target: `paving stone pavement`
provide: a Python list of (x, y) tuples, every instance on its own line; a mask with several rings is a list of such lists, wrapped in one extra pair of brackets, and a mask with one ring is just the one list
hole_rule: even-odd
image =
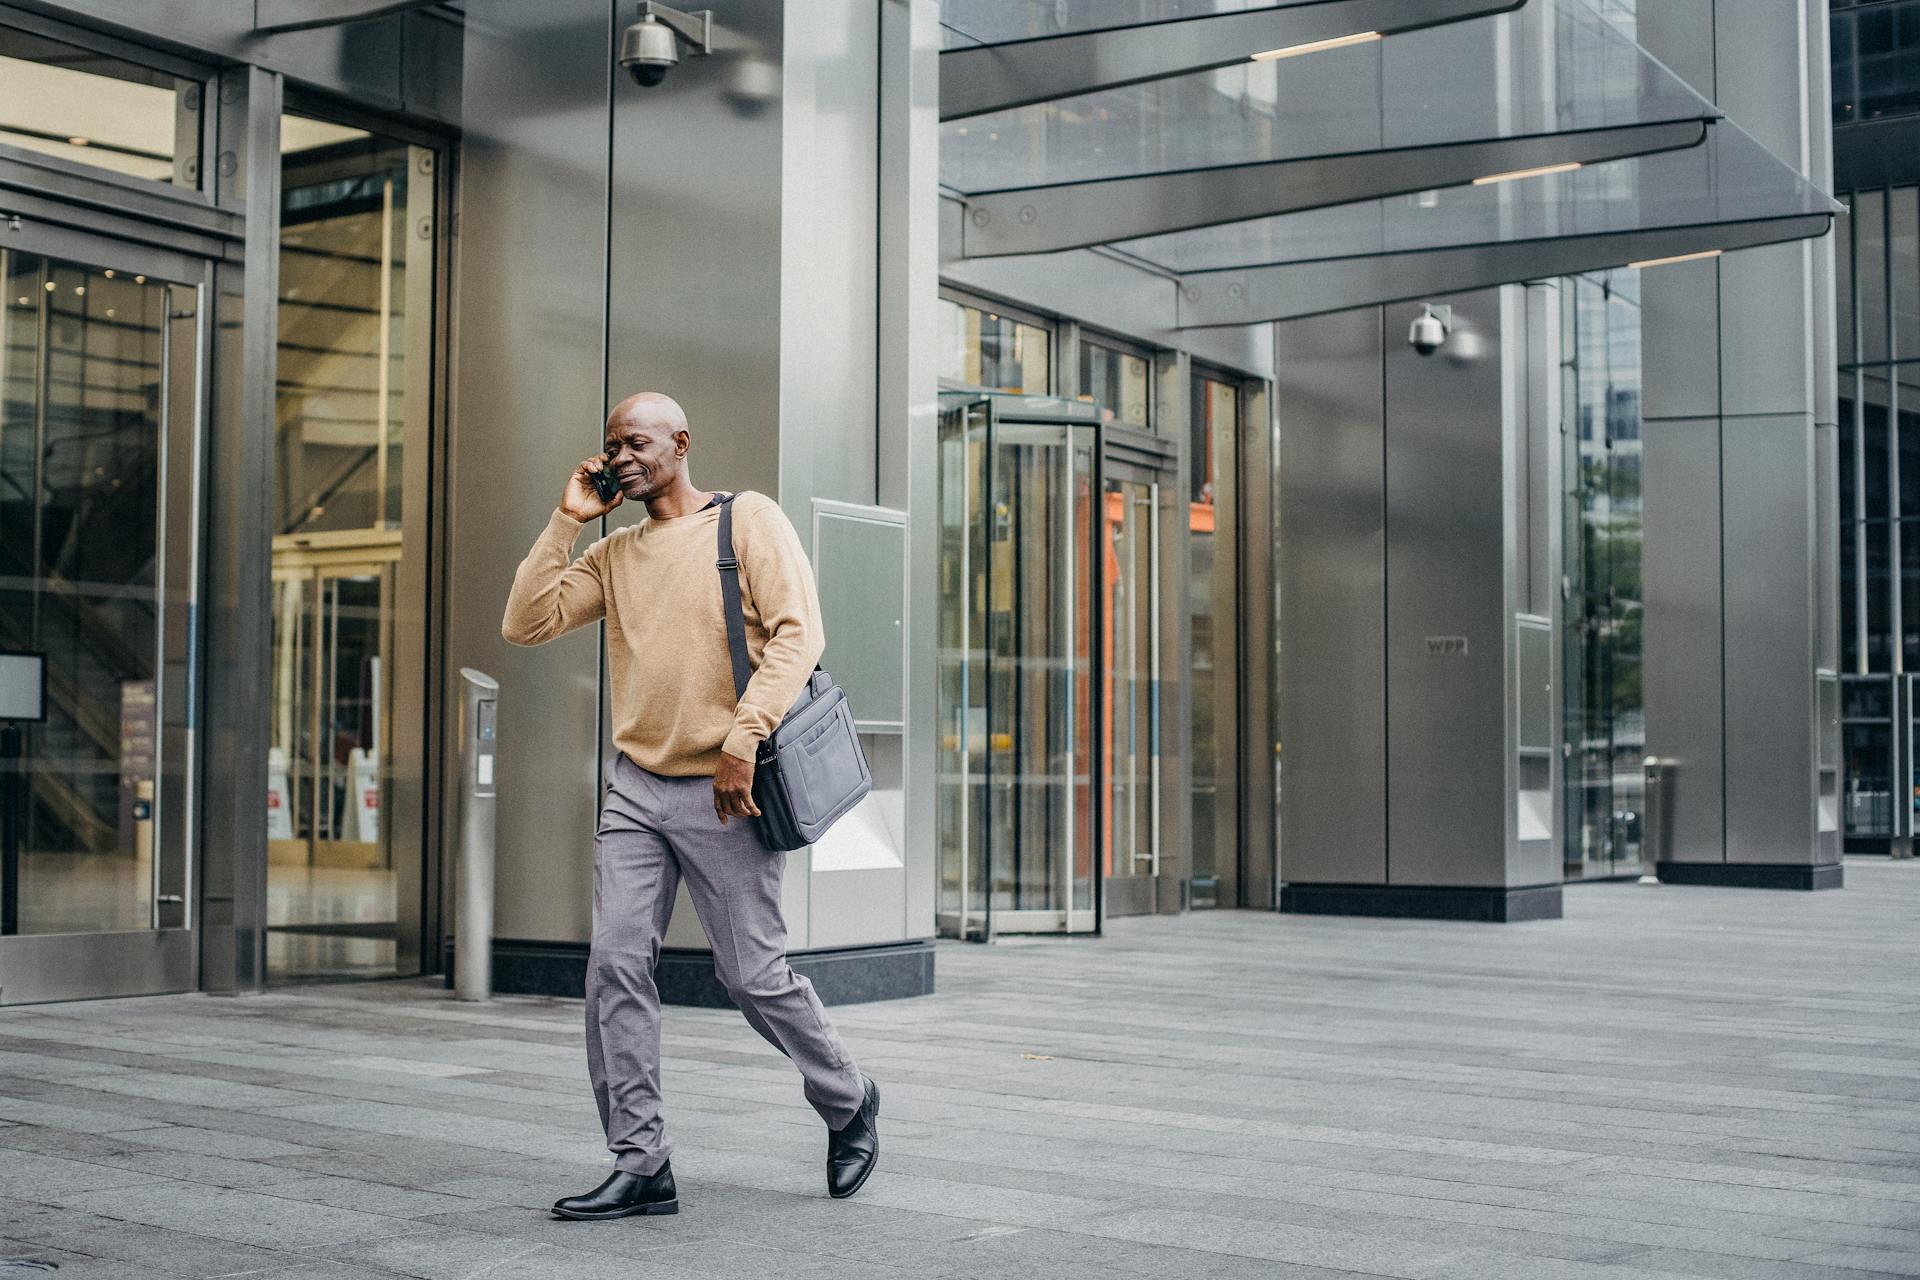
[(1506, 926), (1226, 913), (1113, 921), (1105, 938), (942, 945), (936, 996), (832, 1011), (858, 1058), (884, 1088), (882, 1164), (856, 1200), (824, 1196), (824, 1136), (790, 1068), (731, 1011), (669, 1010), (663, 1070), (683, 1213), (589, 1225), (551, 1220), (548, 1203), (597, 1183), (608, 1167), (585, 1077), (579, 1002), (521, 998), (460, 1006), (431, 981), (312, 987), (241, 999), (187, 996), (0, 1010), (0, 1259), (58, 1263), (60, 1277), (505, 1278), (692, 1280), (697, 1277), (1253, 1280), (1383, 1276), (1420, 1280), (1859, 1280), (1920, 1272), (1920, 865), (1852, 860), (1845, 891), (1814, 894), (1606, 884), (1569, 887), (1565, 920)]

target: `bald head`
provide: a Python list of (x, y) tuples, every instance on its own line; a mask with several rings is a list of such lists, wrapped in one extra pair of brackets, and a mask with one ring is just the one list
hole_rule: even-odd
[(608, 435), (612, 435), (617, 426), (631, 425), (647, 427), (670, 434), (689, 430), (687, 418), (681, 406), (669, 396), (658, 392), (644, 391), (627, 396), (614, 407), (607, 420)]

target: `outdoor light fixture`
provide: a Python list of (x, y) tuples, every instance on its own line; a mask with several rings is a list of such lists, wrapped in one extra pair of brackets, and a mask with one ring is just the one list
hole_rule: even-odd
[(1565, 162), (1505, 172), (1479, 177), (1472, 180), (1472, 185), (1479, 186), (1488, 185), (1532, 177), (1541, 176), (1578, 170), (1583, 167), (1582, 162)]
[(1298, 44), (1265, 51), (1251, 55), (1253, 61), (1274, 61), (1322, 51), (1368, 43), (1383, 38), (1380, 31), (1366, 31), (1357, 33)]
[(1724, 252), (1718, 248), (1701, 251), (1628, 263), (1629, 268), (1638, 269), (1684, 262), (1716, 258)]
[(712, 11), (684, 12), (653, 0), (642, 3), (639, 21), (624, 29), (617, 62), (631, 74), (636, 83), (645, 87), (658, 86), (680, 59), (680, 46), (683, 40), (695, 56), (712, 53)]

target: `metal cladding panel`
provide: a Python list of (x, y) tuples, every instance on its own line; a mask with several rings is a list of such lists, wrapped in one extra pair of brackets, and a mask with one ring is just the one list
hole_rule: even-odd
[(869, 504), (878, 501), (876, 432), (877, 412), (879, 238), (880, 6), (848, 0), (819, 0), (790, 12), (785, 32), (782, 119), (785, 152), (784, 181), (775, 174), (780, 220), (780, 411), (782, 496)]
[[(1726, 861), (1723, 820), (1721, 492), (1719, 422), (1712, 418), (1646, 420), (1643, 424), (1643, 672), (1647, 754), (1675, 761), (1670, 794), (1672, 847), (1667, 860), (1706, 862)], [(1647, 346), (1650, 350), (1665, 337), (1649, 329)]]
[(1724, 495), (1726, 836), (1727, 860), (1742, 863), (1807, 863), (1819, 861), (1814, 830), (1816, 803), (1814, 640), (1818, 609), (1814, 598), (1817, 472), (1814, 427), (1809, 414), (1725, 419), (1722, 456)]
[(1275, 325), (1276, 413), (1279, 425), (1280, 531), (1278, 582), (1281, 878), (1290, 883), (1379, 884), (1386, 883), (1386, 704), (1382, 678), (1385, 584), (1384, 458), (1380, 310), (1368, 309)]
[[(635, 390), (660, 390), (682, 403), (691, 425), (691, 475), (698, 486), (763, 492), (779, 498), (804, 540), (810, 527), (805, 495), (790, 495), (781, 487), (782, 437), (782, 6), (772, 0), (734, 0), (713, 5), (714, 20), (733, 48), (724, 56), (684, 57), (659, 86), (642, 88), (620, 73), (612, 81), (611, 229), (606, 243), (608, 292), (606, 389), (609, 405)], [(597, 9), (604, 24), (631, 22), (629, 7), (602, 3)], [(616, 513), (616, 525), (638, 519), (637, 511)], [(603, 102), (597, 131), (606, 136)], [(750, 98), (742, 85), (760, 86)], [(866, 232), (875, 220), (869, 203)]]
[(449, 535), (448, 674), (470, 665), (500, 680), (496, 932), (502, 937), (584, 941), (589, 935), (599, 738), (599, 627), (587, 628), (538, 649), (517, 648), (500, 638), (501, 615), (514, 572), (555, 506), (569, 469), (600, 446), (603, 414), (608, 152), (607, 97), (613, 64), (611, 7), (603, 0), (557, 0), (535, 7), (509, 0), (472, 0), (468, 7), (458, 282), (458, 355), (447, 492)]
[[(1825, 3), (1792, 0), (1767, 6), (1762, 17), (1745, 0), (1714, 0), (1713, 46), (1718, 71), (1714, 100), (1779, 158), (1805, 174), (1808, 170), (1810, 144), (1809, 113), (1817, 105), (1808, 101), (1806, 31), (1803, 13), (1808, 6), (1825, 11)], [(1811, 125), (1821, 131), (1829, 129), (1830, 98), (1822, 93)]]
[(1719, 262), (1705, 260), (1665, 266), (1639, 274), (1643, 332), (1660, 337), (1642, 343), (1642, 419), (1713, 417), (1720, 412), (1719, 345)]
[(1505, 886), (1507, 882), (1507, 632), (1511, 625), (1506, 583), (1504, 452), (1502, 413), (1500, 293), (1485, 291), (1449, 297), (1454, 324), (1446, 346), (1430, 357), (1417, 354), (1404, 339), (1419, 306), (1384, 307), (1386, 490), (1386, 716), (1389, 883), (1399, 885)]
[(1721, 373), (1723, 415), (1729, 419), (1752, 414), (1813, 414), (1815, 389), (1812, 364), (1810, 244), (1791, 242), (1746, 250), (1720, 259), (1720, 349), (1724, 367)]
[(1697, 91), (1710, 98), (1714, 97), (1716, 64), (1715, 49), (1714, 0), (1663, 0), (1635, 11), (1635, 40), (1646, 50)]

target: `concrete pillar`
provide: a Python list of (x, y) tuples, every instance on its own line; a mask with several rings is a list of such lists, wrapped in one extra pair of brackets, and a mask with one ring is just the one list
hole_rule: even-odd
[[(1674, 761), (1669, 842), (1658, 872), (1667, 881), (1802, 888), (1840, 885), (1836, 700), (1837, 634), (1834, 603), (1837, 418), (1834, 383), (1831, 237), (1648, 270), (1641, 277), (1643, 317), (1645, 688), (1648, 753)], [(1802, 0), (1758, 14), (1729, 0), (1694, 0), (1655, 8), (1640, 24), (1641, 42), (1777, 155), (1825, 187), (1830, 181), (1824, 5)]]

